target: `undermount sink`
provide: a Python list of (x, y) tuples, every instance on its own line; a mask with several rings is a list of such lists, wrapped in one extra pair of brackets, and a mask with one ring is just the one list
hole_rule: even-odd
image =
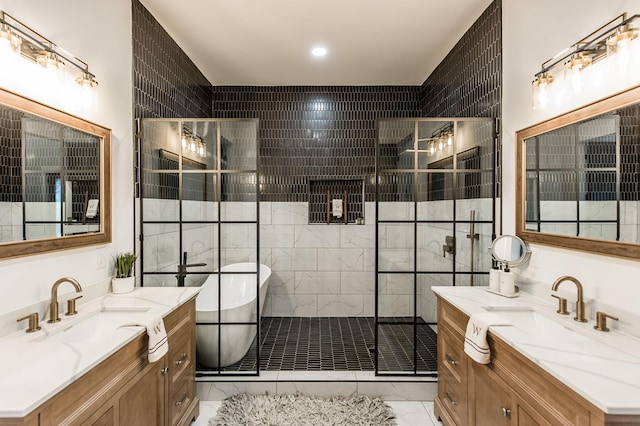
[(496, 314), (510, 322), (512, 326), (526, 333), (529, 338), (541, 341), (573, 341), (573, 342), (590, 340), (588, 338), (570, 328), (559, 321), (556, 321), (537, 311), (528, 307), (484, 307), (485, 310)]
[(62, 327), (58, 330), (52, 332), (45, 336), (37, 338), (31, 341), (38, 342), (64, 342), (68, 343), (91, 342), (97, 341), (126, 324), (130, 324), (150, 310), (148, 308), (104, 308), (83, 318), (71, 323), (66, 327)]

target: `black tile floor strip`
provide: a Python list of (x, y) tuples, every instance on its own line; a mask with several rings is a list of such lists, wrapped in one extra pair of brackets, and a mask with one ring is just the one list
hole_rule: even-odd
[[(261, 325), (260, 369), (264, 371), (333, 371), (337, 370), (358, 371), (374, 371), (374, 352), (368, 349), (374, 347), (374, 317), (263, 317)], [(413, 325), (407, 324), (412, 318), (395, 317), (379, 319), (395, 324), (380, 325), (379, 372), (383, 373), (398, 372), (405, 374), (414, 371), (414, 338)], [(417, 369), (419, 373), (435, 372), (437, 368), (437, 335), (427, 323), (419, 323), (417, 327)], [(221, 370), (227, 374), (235, 372), (241, 373), (256, 372), (256, 341), (254, 341), (246, 356), (238, 362)], [(198, 370), (204, 372), (212, 370), (199, 366)]]

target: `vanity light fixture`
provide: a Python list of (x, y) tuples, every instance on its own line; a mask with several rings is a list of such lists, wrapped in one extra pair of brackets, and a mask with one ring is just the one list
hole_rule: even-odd
[(17, 56), (31, 60), (49, 70), (56, 71), (74, 71), (79, 75), (74, 79), (80, 86), (93, 88), (98, 85), (95, 75), (90, 72), (87, 63), (74, 56), (34, 30), (5, 12), (0, 10), (0, 44), (8, 44)]
[(181, 139), (181, 143), (183, 152), (189, 152), (194, 154), (200, 157), (206, 157), (206, 145), (202, 138), (186, 127), (184, 127), (182, 132)]
[(640, 31), (640, 15), (636, 14), (628, 18), (625, 12), (542, 64), (540, 70), (535, 74), (532, 84), (533, 109), (542, 109), (546, 107), (551, 99), (560, 100), (569, 86), (574, 93), (579, 93), (582, 89), (584, 84), (583, 79), (588, 78), (584, 73), (585, 69), (590, 69), (592, 65), (600, 61), (607, 62), (606, 67), (601, 66), (600, 72), (610, 72), (615, 71), (621, 73), (634, 72), (627, 68), (632, 56), (631, 47), (632, 41), (637, 38)]

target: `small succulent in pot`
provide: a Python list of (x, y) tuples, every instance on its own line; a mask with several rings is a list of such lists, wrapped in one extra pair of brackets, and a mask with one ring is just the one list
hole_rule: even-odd
[(115, 258), (115, 262), (114, 266), (115, 272), (115, 278), (124, 278), (133, 276), (134, 268), (137, 257), (134, 253), (130, 252), (126, 252), (124, 253), (119, 253)]

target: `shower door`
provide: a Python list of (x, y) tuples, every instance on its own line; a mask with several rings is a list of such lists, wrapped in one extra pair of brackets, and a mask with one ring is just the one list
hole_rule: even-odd
[(376, 154), (376, 198), (375, 367), (377, 375), (437, 375), (437, 316), (435, 296), (431, 290), (431, 286), (487, 285), (491, 263), (487, 248), (495, 235), (499, 203), (498, 194), (498, 147), (494, 119), (414, 118), (413, 119), (378, 120)]
[[(136, 209), (140, 225), (138, 251), (141, 262), (141, 286), (201, 286), (206, 282), (211, 291), (206, 292), (207, 301), (198, 299), (197, 330), (198, 374), (259, 374), (259, 320), (256, 314), (259, 306), (259, 194), (257, 120), (249, 119), (142, 119), (138, 126), (138, 202)], [(249, 316), (234, 316), (224, 313), (232, 286), (226, 284), (240, 274), (249, 275), (256, 288)], [(234, 345), (235, 330), (251, 328), (256, 337), (244, 359), (224, 366), (226, 350)], [(249, 270), (241, 272), (227, 266), (233, 264), (243, 264)], [(203, 359), (209, 359), (208, 364), (203, 364)]]

